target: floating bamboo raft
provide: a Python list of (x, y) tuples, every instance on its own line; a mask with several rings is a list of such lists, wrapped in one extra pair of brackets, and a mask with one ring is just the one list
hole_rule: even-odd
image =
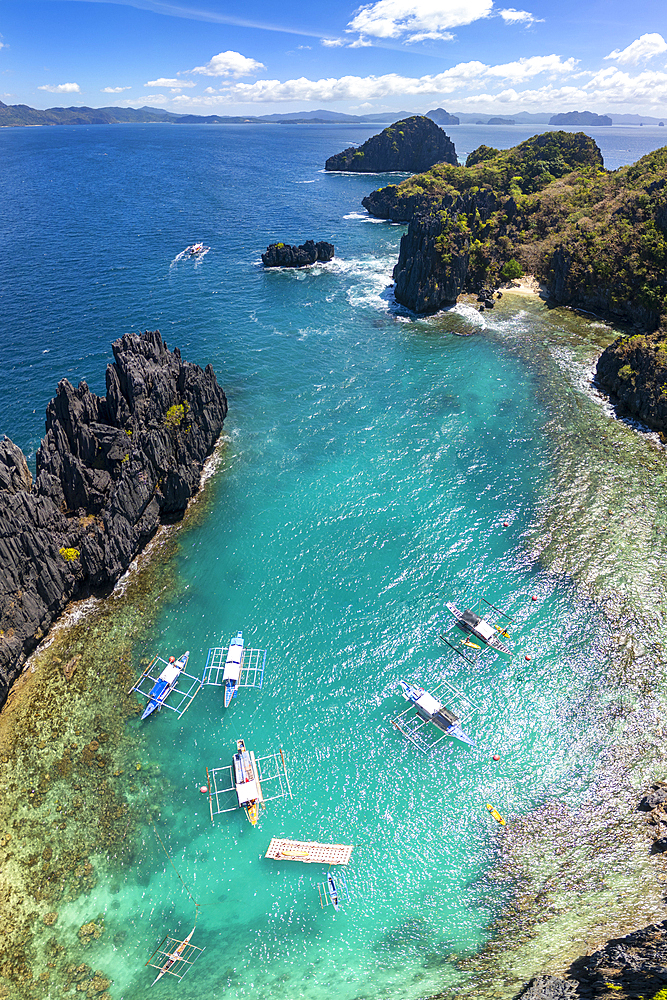
[(271, 841), (265, 856), (277, 860), (291, 860), (306, 863), (319, 863), (331, 865), (348, 865), (354, 845), (326, 844), (311, 841), (305, 842), (287, 839), (273, 838)]

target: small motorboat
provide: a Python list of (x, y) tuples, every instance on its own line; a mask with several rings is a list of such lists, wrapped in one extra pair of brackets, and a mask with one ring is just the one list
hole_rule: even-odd
[(140, 719), (145, 719), (156, 710), (161, 710), (166, 699), (178, 682), (179, 676), (186, 666), (189, 658), (189, 651), (186, 651), (177, 661), (172, 655), (167, 664), (160, 674), (156, 682), (150, 691), (148, 696), (149, 700)]
[(259, 803), (261, 795), (261, 790), (253, 754), (247, 751), (243, 739), (238, 739), (237, 744), (237, 752), (233, 757), (233, 763), (235, 787), (239, 806), (244, 808), (248, 819), (253, 826), (257, 824), (259, 812)]
[(179, 943), (173, 952), (169, 953), (167, 959), (153, 982), (151, 986), (160, 980), (171, 968), (174, 964), (183, 958), (183, 954), (193, 935), (195, 929), (194, 927), (185, 939)]
[(189, 253), (191, 256), (195, 256), (204, 252), (205, 248), (203, 242), (198, 242), (186, 248), (185, 253)]
[(327, 875), (327, 889), (332, 904), (335, 911), (340, 911), (340, 903), (339, 896), (333, 875), (329, 872)]
[(224, 697), (224, 707), (227, 708), (238, 689), (242, 665), (244, 646), (242, 632), (239, 632), (236, 637), (231, 640), (226, 659), (223, 675)]
[(402, 680), (400, 680), (403, 697), (414, 705), (418, 715), (422, 720), (432, 723), (445, 734), (470, 746), (477, 746), (474, 742), (462, 729), (459, 718), (452, 712), (443, 706), (441, 702), (421, 687)]

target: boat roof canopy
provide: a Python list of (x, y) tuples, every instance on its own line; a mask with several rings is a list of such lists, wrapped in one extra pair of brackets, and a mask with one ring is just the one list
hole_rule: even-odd
[(259, 795), (256, 781), (253, 778), (252, 780), (239, 783), (236, 786), (236, 790), (240, 807), (259, 798)]
[(442, 707), (441, 703), (435, 698), (427, 692), (423, 692), (425, 693), (417, 700), (416, 704), (430, 715), (433, 715), (441, 709)]
[(177, 679), (181, 671), (180, 666), (175, 663), (166, 666), (161, 673), (159, 679), (165, 681), (170, 684)]
[(496, 632), (492, 626), (483, 619), (479, 619), (475, 627), (476, 632), (483, 638), (488, 641), (496, 636)]

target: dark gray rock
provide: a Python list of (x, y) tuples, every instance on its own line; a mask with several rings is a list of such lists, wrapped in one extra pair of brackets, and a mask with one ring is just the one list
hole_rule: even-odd
[(642, 798), (639, 803), (637, 808), (642, 811), (651, 811), (661, 804), (667, 802), (667, 782), (657, 781), (651, 785), (650, 789)]
[(262, 255), (263, 264), (267, 267), (301, 267), (311, 265), (317, 262), (328, 262), (334, 257), (335, 249), (333, 244), (323, 241), (315, 243), (312, 239), (299, 246), (293, 246), (283, 243), (271, 244)]
[(171, 353), (157, 331), (123, 336), (112, 345), (115, 362), (108, 366), (106, 399), (92, 394), (84, 381), (76, 388), (63, 379), (47, 408), (46, 433), (36, 457), (36, 476), (34, 486), (21, 451), (7, 439), (0, 443), (0, 486), (4, 501), (0, 508), (0, 702), (4, 704), (10, 685), (26, 659), (70, 600), (92, 593), (107, 593), (162, 523), (183, 515), (190, 498), (197, 492), (204, 460), (213, 450), (227, 412), (227, 400), (210, 365), (204, 370), (182, 359), (177, 348)]
[(394, 123), (358, 147), (351, 147), (327, 159), (324, 169), (334, 171), (359, 172), (375, 172), (402, 171), (414, 173), (427, 170), (436, 163), (443, 162), (458, 164), (454, 145), (444, 131), (428, 117), (417, 115)]
[(566, 1000), (577, 995), (575, 984), (554, 976), (546, 975), (539, 975), (530, 981), (526, 988), (518, 995), (517, 1000), (553, 1000)]

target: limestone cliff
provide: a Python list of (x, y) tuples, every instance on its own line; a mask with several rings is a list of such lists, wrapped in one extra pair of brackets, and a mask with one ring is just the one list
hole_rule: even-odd
[(112, 345), (115, 362), (107, 367), (105, 399), (91, 393), (84, 381), (76, 388), (63, 379), (47, 408), (46, 434), (36, 456), (36, 477), (33, 485), (23, 453), (7, 437), (0, 444), (0, 569), (0, 704), (4, 703), (9, 688), (25, 660), (70, 600), (91, 593), (104, 593), (111, 588), (164, 520), (180, 517), (198, 487), (203, 464), (220, 434), (228, 404), (210, 365), (204, 370), (182, 359), (178, 347), (171, 353), (157, 331), (123, 336)]
[(363, 200), (368, 210), (376, 216), (410, 221), (394, 272), (396, 300), (417, 312), (433, 312), (456, 301), (462, 292), (478, 294), (523, 273), (534, 274), (545, 286), (552, 303), (582, 308), (648, 331), (656, 329), (667, 308), (667, 148), (650, 153), (635, 164), (612, 172), (603, 171), (602, 157), (594, 141), (582, 133), (551, 132), (534, 137), (509, 150), (500, 151), (483, 146), (469, 155), (465, 168), (441, 164), (396, 186), (387, 186)]
[(663, 436), (667, 435), (667, 331), (663, 330), (645, 335), (638, 334), (617, 338), (602, 354), (597, 365), (597, 381), (600, 386), (609, 391), (618, 403), (621, 412), (638, 418), (649, 426), (661, 432)]
[(397, 122), (369, 139), (359, 147), (351, 147), (327, 159), (324, 169), (335, 171), (366, 172), (385, 172), (394, 171), (417, 172), (427, 170), (436, 163), (442, 162), (458, 164), (454, 145), (442, 129), (426, 116), (417, 115)]

